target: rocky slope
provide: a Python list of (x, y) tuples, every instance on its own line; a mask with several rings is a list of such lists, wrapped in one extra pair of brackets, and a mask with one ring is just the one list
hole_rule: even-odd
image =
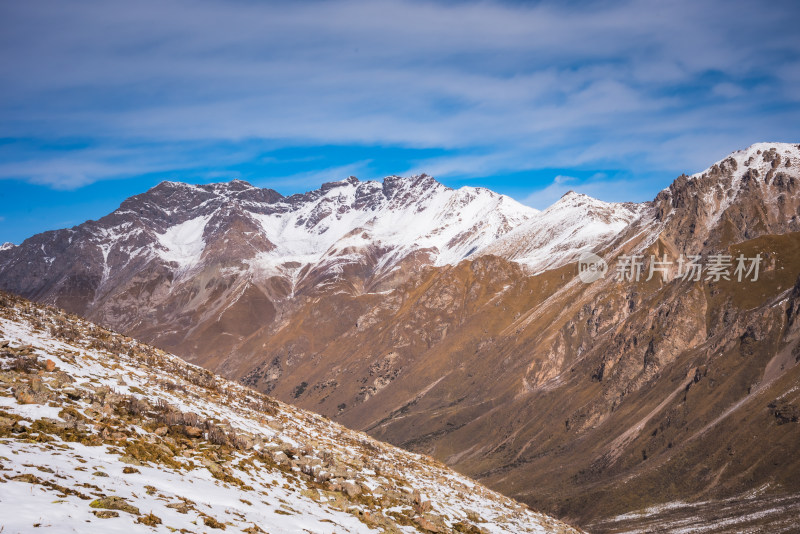
[[(364, 255), (318, 285), (314, 268), (301, 269), (300, 284), (281, 276), (241, 288), (238, 272), (221, 265), (214, 271), (184, 271), (180, 281), (151, 284), (151, 273), (137, 270), (138, 290), (108, 295), (101, 307), (77, 310), (141, 335), (246, 384), (409, 449), (429, 454), (511, 496), (602, 533), (634, 529), (679, 531), (702, 510), (717, 509), (722, 530), (739, 531), (745, 515), (775, 531), (786, 530), (785, 511), (800, 490), (800, 464), (795, 453), (798, 440), (798, 311), (800, 263), (800, 147), (770, 142), (739, 151), (695, 176), (681, 176), (649, 204), (606, 204), (572, 193), (543, 213), (528, 213), (496, 238), (485, 241), (462, 262), (415, 250), (386, 276), (370, 279), (379, 263)], [(700, 254), (702, 262), (717, 254), (763, 257), (758, 281), (680, 279), (673, 263), (667, 281), (657, 275), (646, 282), (651, 255), (673, 259)], [(21, 250), (36, 250), (38, 237), (0, 254), (1, 274), (19, 272), (0, 281), (10, 289), (52, 302), (71, 295), (50, 278), (36, 284), (55, 289), (46, 295), (25, 289)], [(612, 272), (592, 284), (581, 283), (574, 260), (589, 248), (606, 259)], [(642, 255), (641, 281), (617, 281), (614, 270), (622, 255)], [(164, 308), (148, 304), (151, 293), (181, 305)], [(197, 310), (172, 317), (166, 309)]]
[(6, 294), (0, 294), (0, 455), (0, 505), (4, 532), (53, 531), (106, 532), (211, 532), (230, 529), (240, 532), (467, 532), (472, 533), (577, 532), (571, 528), (470, 481), (429, 458), (391, 447), (318, 416), (292, 407), (225, 380), (170, 355), (53, 309), (36, 306)]

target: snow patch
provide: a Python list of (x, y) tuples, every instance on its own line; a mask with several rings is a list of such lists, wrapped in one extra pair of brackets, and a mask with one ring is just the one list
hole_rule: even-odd
[(203, 235), (206, 226), (212, 215), (197, 217), (176, 225), (170, 228), (162, 234), (157, 234), (158, 241), (162, 248), (159, 252), (160, 257), (168, 262), (174, 262), (178, 264), (180, 269), (183, 270), (199, 262), (205, 246)]

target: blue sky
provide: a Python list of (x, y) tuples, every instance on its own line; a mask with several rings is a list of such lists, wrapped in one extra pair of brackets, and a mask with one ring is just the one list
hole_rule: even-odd
[(323, 182), (355, 175), (362, 179), (427, 172), (449, 186), (486, 186), (542, 209), (571, 188), (610, 201), (650, 199), (681, 172), (697, 172), (728, 153), (759, 141), (800, 142), (800, 45), (797, 2), (684, 1), (572, 2), (427, 2), (411, 0), (320, 2), (196, 1), (44, 1), (0, 3), (0, 241), (19, 242), (37, 232), (76, 224), (111, 211), (125, 198), (167, 179), (201, 183), (239, 178), (289, 194), (316, 188)]

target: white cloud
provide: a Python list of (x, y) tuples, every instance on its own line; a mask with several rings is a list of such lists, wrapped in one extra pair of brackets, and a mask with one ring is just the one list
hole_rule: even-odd
[(68, 156), (43, 149), (35, 158), (6, 155), (0, 176), (24, 175), (33, 181), (67, 188), (118, 175), (219, 165), (219, 159), (254, 157), (247, 149), (232, 155), (199, 149), (217, 141), (232, 144), (261, 140), (273, 146), (343, 145), (350, 144), (447, 149), (454, 155), (416, 162), (412, 169), (435, 174), (488, 174), (514, 169), (614, 166), (631, 170), (652, 168), (682, 170), (702, 151), (707, 162), (720, 154), (765, 138), (797, 141), (800, 111), (796, 105), (800, 44), (794, 37), (795, 4), (778, 2), (765, 9), (760, 2), (654, 2), (587, 3), (578, 8), (548, 2), (525, 5), (494, 2), (442, 3), (407, 0), (273, 3), (204, 1), (110, 3), (94, 0), (78, 4), (48, 1), (8, 3), (0, 20), (0, 117), (0, 137), (48, 140), (66, 138), (90, 139), (106, 151), (126, 154), (110, 158), (88, 151)]

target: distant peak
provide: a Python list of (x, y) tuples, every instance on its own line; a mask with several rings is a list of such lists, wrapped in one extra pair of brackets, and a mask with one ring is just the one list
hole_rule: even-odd
[(319, 189), (323, 191), (327, 191), (335, 188), (342, 187), (349, 185), (356, 185), (360, 183), (359, 179), (354, 176), (350, 176), (343, 180), (328, 182), (323, 183)]
[(391, 175), (384, 178), (384, 183), (397, 184), (405, 183), (410, 185), (431, 184), (443, 185), (433, 177), (427, 174), (423, 173), (418, 175), (405, 176)]
[(547, 208), (545, 211), (552, 212), (566, 210), (570, 210), (578, 208), (583, 209), (608, 210), (618, 209), (637, 210), (639, 205), (635, 203), (625, 202), (607, 202), (588, 195), (571, 190), (566, 193), (557, 201)]
[(171, 188), (182, 189), (188, 188), (191, 189), (201, 187), (216, 189), (233, 190), (242, 190), (255, 187), (247, 181), (237, 178), (232, 179), (233, 180), (219, 182), (215, 182), (200, 186), (181, 181), (175, 181), (165, 180), (156, 185), (153, 189)]
[(164, 180), (155, 186), (153, 189), (160, 188), (174, 188), (193, 187), (189, 184), (184, 182), (178, 181)]
[(215, 190), (234, 191), (240, 191), (254, 188), (254, 186), (248, 182), (239, 178), (235, 178), (229, 181), (211, 183), (207, 185)]
[(176, 181), (164, 180), (149, 189), (143, 193), (131, 197), (125, 200), (123, 204), (130, 201), (139, 199), (144, 200), (150, 200), (159, 199), (166, 196), (169, 196), (177, 192), (193, 190), (197, 187), (184, 182)]
[(0, 246), (0, 251), (7, 250), (18, 246), (13, 243), (9, 242), (6, 242), (1, 245)]
[(214, 184), (211, 185), (217, 185), (233, 191), (239, 191), (253, 188), (254, 186), (248, 182), (240, 179), (236, 178), (226, 183)]
[(424, 173), (423, 174), (404, 177), (394, 175), (385, 177), (383, 181), (383, 190), (386, 197), (391, 198), (399, 192), (403, 191), (409, 194), (421, 195), (427, 192), (434, 191), (439, 189), (446, 190), (451, 190), (439, 182), (434, 178)]
[(576, 202), (588, 202), (593, 203), (606, 204), (605, 203), (588, 195), (574, 191), (575, 190), (570, 190), (563, 195), (561, 197), (554, 205)]

